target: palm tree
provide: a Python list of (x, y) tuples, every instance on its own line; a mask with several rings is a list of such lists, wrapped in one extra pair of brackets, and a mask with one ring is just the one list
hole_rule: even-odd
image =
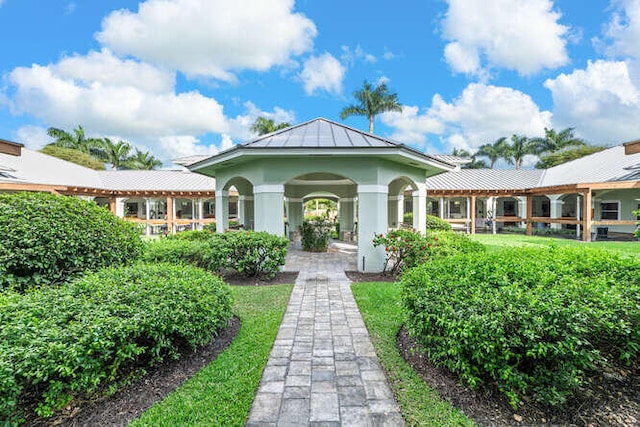
[(111, 164), (113, 169), (119, 170), (127, 168), (127, 164), (130, 159), (129, 154), (132, 148), (130, 144), (122, 140), (115, 144), (108, 138), (103, 138), (103, 145), (105, 154), (104, 161)]
[(126, 168), (140, 170), (153, 170), (158, 167), (162, 166), (162, 162), (154, 156), (149, 152), (142, 152), (136, 148), (136, 153), (125, 161), (124, 167)]
[(539, 154), (540, 153), (544, 152), (553, 153), (568, 147), (577, 147), (586, 145), (584, 141), (574, 135), (574, 129), (576, 128), (568, 127), (557, 133), (554, 129), (545, 128), (545, 137), (541, 138), (540, 137), (531, 139), (538, 145), (537, 149)]
[(385, 83), (381, 82), (376, 88), (372, 88), (371, 84), (365, 80), (362, 89), (355, 91), (353, 95), (359, 103), (350, 105), (344, 108), (340, 114), (341, 119), (343, 120), (350, 116), (366, 116), (369, 120), (369, 133), (373, 133), (374, 116), (386, 112), (391, 111), (402, 112), (402, 105), (398, 102), (396, 93), (390, 93)]
[(523, 158), (529, 154), (535, 154), (537, 153), (535, 141), (525, 136), (513, 134), (511, 138), (512, 143), (507, 146), (504, 157), (510, 164), (515, 164), (515, 168), (516, 170), (520, 169)]
[(80, 124), (76, 129), (73, 129), (72, 133), (66, 131), (62, 129), (51, 127), (47, 129), (47, 134), (56, 140), (49, 145), (77, 150), (95, 157), (100, 157), (102, 153), (101, 152), (102, 140), (95, 138), (87, 138), (83, 128)]
[(479, 147), (478, 151), (476, 153), (477, 156), (481, 156), (486, 157), (490, 160), (490, 168), (494, 170), (496, 162), (500, 159), (504, 157), (505, 151), (508, 146), (506, 137), (502, 137), (495, 140), (493, 144), (485, 144)]
[(291, 124), (287, 122), (283, 122), (275, 124), (274, 120), (263, 117), (258, 117), (253, 124), (250, 129), (252, 132), (262, 135), (274, 132), (291, 126)]

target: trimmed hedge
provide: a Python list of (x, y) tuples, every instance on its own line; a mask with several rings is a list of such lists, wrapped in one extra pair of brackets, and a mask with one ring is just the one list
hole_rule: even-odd
[(477, 253), (439, 259), (406, 272), (402, 278), (403, 300), (407, 313), (407, 327), (433, 362), (455, 372), (473, 388), (484, 382), (494, 384), (507, 396), (514, 408), (526, 395), (551, 406), (562, 404), (583, 382), (583, 374), (588, 370), (626, 364), (636, 359), (640, 350), (640, 262), (603, 251), (580, 247), (514, 248), (494, 253)]
[(232, 299), (229, 287), (221, 279), (193, 266), (139, 265), (104, 269), (59, 287), (45, 287), (22, 295), (11, 292), (0, 294), (0, 419), (19, 422), (18, 403), (37, 403), (37, 414), (48, 417), (56, 410), (65, 406), (75, 395), (90, 394), (108, 387), (113, 392), (119, 381), (161, 361), (166, 357), (177, 358), (182, 347), (195, 348), (211, 341), (219, 330), (226, 325), (232, 314)]
[(426, 215), (426, 226), (427, 230), (440, 231), (452, 231), (452, 225), (448, 222), (436, 216), (432, 215)]
[(54, 195), (43, 193), (16, 193), (14, 194), (0, 194), (0, 289), (10, 287), (22, 291), (30, 287), (60, 283), (87, 270), (95, 270), (103, 266), (127, 264), (138, 257), (142, 245), (137, 226), (116, 217), (108, 211), (92, 202), (85, 201), (75, 197)]
[(156, 240), (148, 243), (142, 257), (145, 261), (154, 262), (185, 263), (195, 265), (215, 273), (219, 273), (225, 270), (233, 270), (248, 277), (262, 276), (273, 277), (284, 265), (289, 243), (288, 239), (264, 232), (244, 231), (221, 233), (216, 233), (209, 231), (188, 231)]

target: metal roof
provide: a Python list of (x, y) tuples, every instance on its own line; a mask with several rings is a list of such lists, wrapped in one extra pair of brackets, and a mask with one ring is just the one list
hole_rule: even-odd
[(98, 173), (103, 183), (103, 188), (116, 191), (156, 191), (160, 190), (165, 191), (215, 191), (215, 179), (210, 177), (186, 171), (176, 170), (119, 170), (117, 171), (99, 171)]
[(318, 118), (264, 135), (235, 146), (203, 160), (187, 165), (192, 170), (197, 170), (224, 162), (246, 154), (270, 153), (272, 155), (305, 155), (307, 150), (318, 150), (314, 152), (348, 155), (352, 154), (363, 155), (384, 155), (399, 154), (406, 157), (411, 155), (416, 160), (432, 167), (437, 167), (447, 170), (452, 170), (456, 165), (445, 161), (440, 158), (426, 154), (409, 146), (338, 123), (322, 118)]
[(580, 183), (589, 183), (619, 181), (640, 180), (640, 153), (636, 154), (625, 155), (625, 150), (624, 145), (619, 145), (548, 169), (547, 170), (539, 186), (551, 186)]
[(458, 171), (453, 171), (430, 177), (426, 179), (427, 190), (508, 190), (532, 188), (537, 186), (544, 173), (544, 170), (527, 170), (523, 169), (517, 170), (489, 169), (462, 169)]
[(11, 183), (56, 185), (118, 191), (215, 191), (215, 179), (188, 171), (168, 170), (137, 170), (97, 171), (23, 147), (21, 156), (17, 156), (0, 153), (0, 183)]

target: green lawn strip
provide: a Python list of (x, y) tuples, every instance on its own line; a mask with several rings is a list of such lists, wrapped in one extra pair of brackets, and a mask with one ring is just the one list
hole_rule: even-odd
[(597, 241), (589, 243), (585, 243), (577, 240), (570, 239), (512, 234), (477, 234), (475, 235), (470, 235), (470, 238), (482, 243), (491, 251), (498, 250), (507, 247), (534, 246), (548, 246), (555, 245), (559, 246), (578, 245), (585, 245), (585, 247), (593, 247), (613, 251), (625, 255), (640, 256), (640, 242)]
[(440, 398), (438, 394), (426, 383), (419, 376), (404, 360), (400, 355), (396, 345), (396, 335), (403, 322), (402, 310), (400, 298), (400, 288), (398, 284), (384, 283), (355, 283), (351, 286), (358, 305), (370, 334), (377, 354), (387, 374), (397, 400), (401, 406), (404, 419), (408, 425), (430, 425), (449, 426), (474, 425), (474, 423), (458, 410)]
[(131, 426), (215, 425), (240, 426), (244, 425), (280, 324), (292, 289), (292, 285), (277, 285), (279, 286), (233, 287), (236, 302), (234, 312), (242, 321), (241, 329), (232, 344), (210, 364), (160, 402), (148, 410), (138, 419), (131, 422)]

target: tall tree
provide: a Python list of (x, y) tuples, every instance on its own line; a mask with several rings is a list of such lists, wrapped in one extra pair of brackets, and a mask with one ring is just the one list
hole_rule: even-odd
[(511, 138), (511, 144), (507, 148), (505, 152), (505, 159), (511, 164), (515, 164), (515, 168), (516, 170), (520, 169), (524, 157), (529, 154), (537, 154), (536, 145), (534, 141), (525, 136), (513, 134)]
[(39, 151), (47, 155), (55, 157), (95, 170), (105, 170), (106, 168), (103, 162), (88, 154), (75, 149), (61, 147), (52, 144), (48, 144)]
[(111, 164), (113, 169), (119, 170), (122, 169), (127, 169), (128, 162), (130, 161), (130, 153), (132, 148), (130, 144), (122, 140), (115, 144), (110, 138), (103, 138), (103, 145), (105, 154), (104, 161)]
[(101, 140), (97, 138), (88, 138), (85, 133), (83, 127), (79, 125), (77, 128), (72, 130), (72, 132), (68, 132), (62, 129), (51, 127), (47, 129), (47, 134), (56, 140), (51, 145), (64, 148), (74, 149), (91, 155), (95, 157), (100, 156), (100, 152), (102, 144)]
[(577, 147), (586, 145), (583, 140), (575, 136), (574, 132), (575, 128), (569, 127), (557, 132), (553, 129), (545, 128), (545, 135), (542, 139), (541, 137), (531, 139), (537, 146), (538, 153), (553, 153), (568, 147)]
[(375, 116), (384, 112), (392, 111), (401, 112), (403, 107), (398, 101), (396, 93), (390, 93), (385, 82), (381, 82), (377, 87), (373, 88), (372, 85), (365, 80), (362, 89), (353, 92), (353, 96), (358, 102), (358, 104), (353, 104), (346, 107), (341, 111), (340, 116), (342, 120), (354, 115), (359, 116), (366, 116), (369, 121), (369, 133), (373, 133), (374, 121)]
[(541, 156), (540, 160), (536, 165), (536, 169), (545, 169), (564, 163), (604, 150), (608, 147), (585, 145), (583, 146), (578, 146), (571, 148), (571, 147), (558, 152), (548, 154)]
[(273, 119), (268, 119), (264, 117), (258, 117), (253, 124), (250, 129), (255, 134), (262, 135), (274, 132), (291, 126), (291, 124), (287, 122), (283, 122), (276, 124)]
[(478, 151), (476, 152), (476, 156), (487, 157), (490, 161), (490, 168), (494, 169), (497, 161), (501, 158), (505, 157), (505, 152), (507, 149), (508, 145), (506, 137), (502, 137), (491, 143), (485, 144), (479, 147)]
[(487, 168), (487, 164), (482, 160), (478, 160), (475, 155), (464, 149), (454, 148), (452, 152), (452, 156), (471, 159), (471, 162), (465, 164), (461, 164), (461, 169), (482, 169)]
[(129, 157), (124, 163), (123, 167), (128, 169), (145, 170), (153, 170), (158, 167), (162, 166), (162, 162), (154, 156), (149, 152), (142, 152), (136, 148), (135, 151), (136, 151), (134, 155)]

